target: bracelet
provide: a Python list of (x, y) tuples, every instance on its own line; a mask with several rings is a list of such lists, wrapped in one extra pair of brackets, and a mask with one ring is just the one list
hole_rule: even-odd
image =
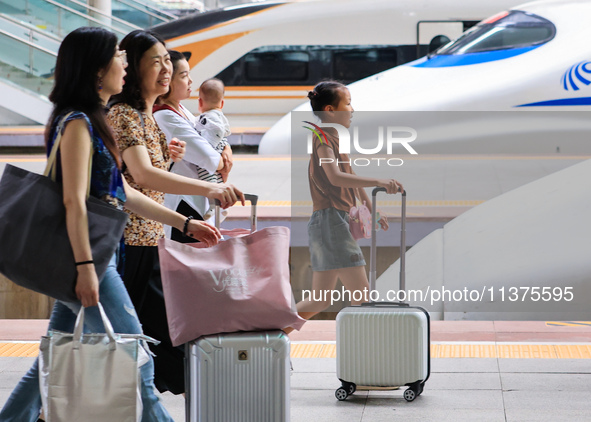
[(185, 221), (183, 229), (183, 232), (182, 232), (184, 236), (187, 236), (188, 227), (189, 221), (195, 218), (192, 216), (188, 216)]
[(94, 264), (94, 261), (92, 260), (88, 260), (86, 261), (77, 262), (76, 261), (75, 266), (79, 266), (89, 264)]

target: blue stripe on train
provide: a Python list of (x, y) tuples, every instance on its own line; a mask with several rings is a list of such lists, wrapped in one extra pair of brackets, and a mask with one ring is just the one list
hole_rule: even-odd
[(425, 57), (408, 64), (411, 66), (416, 67), (432, 68), (461, 66), (477, 64), (501, 60), (520, 55), (535, 49), (540, 46), (529, 46), (526, 47), (485, 52), (470, 53), (457, 55), (438, 55), (434, 56), (429, 59)]
[(519, 105), (514, 107), (529, 107), (552, 106), (591, 106), (591, 97), (580, 97), (578, 98), (570, 98), (550, 100)]

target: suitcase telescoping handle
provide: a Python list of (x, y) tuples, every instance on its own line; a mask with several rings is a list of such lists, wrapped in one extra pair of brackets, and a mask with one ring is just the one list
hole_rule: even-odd
[[(372, 231), (370, 257), (370, 291), (375, 290), (376, 278), (376, 265), (377, 247), (376, 243), (377, 205), (377, 192), (387, 192), (386, 188), (380, 187), (375, 187), (372, 192)], [(405, 263), (406, 241), (406, 189), (402, 194), (401, 221), (400, 259), (400, 290), (405, 290)]]
[[(251, 232), (255, 232), (257, 229), (257, 209), (258, 195), (252, 194), (244, 194), (245, 199), (251, 203), (251, 217), (250, 221), (251, 225)], [(217, 199), (214, 200), (215, 206), (215, 222), (216, 228), (220, 229), (220, 220), (221, 214), (220, 210), (221, 202)]]

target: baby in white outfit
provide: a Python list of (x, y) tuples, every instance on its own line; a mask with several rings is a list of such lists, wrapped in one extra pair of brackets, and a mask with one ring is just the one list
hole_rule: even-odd
[[(216, 151), (221, 154), (228, 143), (227, 138), (231, 133), (229, 123), (222, 111), (224, 103), (224, 85), (222, 81), (218, 79), (213, 78), (207, 80), (202, 83), (199, 89), (199, 109), (201, 113), (198, 117), (195, 124), (195, 128), (201, 136), (205, 138)], [(216, 183), (224, 183), (222, 174), (218, 171), (212, 174), (204, 170), (199, 172), (198, 176), (200, 180)], [(215, 213), (215, 208), (211, 199), (212, 205), (203, 217), (207, 221)], [(227, 210), (222, 210), (222, 221), (227, 214)]]

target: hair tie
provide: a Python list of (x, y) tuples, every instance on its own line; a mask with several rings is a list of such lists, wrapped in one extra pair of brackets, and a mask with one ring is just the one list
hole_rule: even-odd
[(311, 99), (315, 98), (318, 94), (316, 91), (309, 91), (308, 94), (308, 98)]

